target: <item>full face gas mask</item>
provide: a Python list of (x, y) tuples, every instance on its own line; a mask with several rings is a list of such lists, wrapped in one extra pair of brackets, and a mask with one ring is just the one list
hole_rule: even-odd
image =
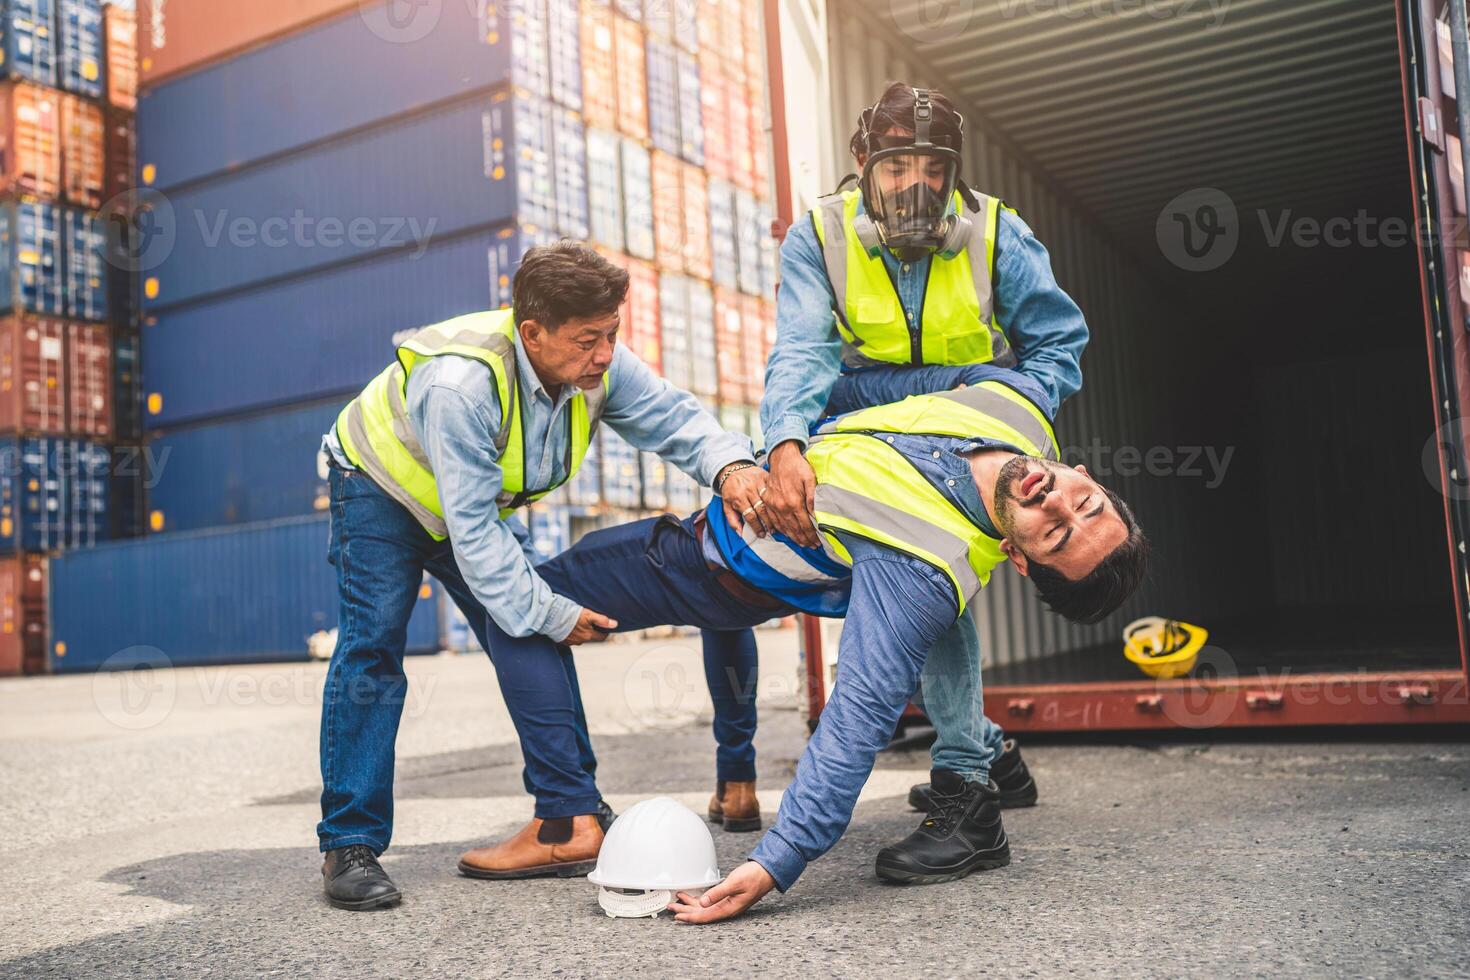
[(941, 137), (938, 143), (931, 141), (933, 107), (928, 90), (915, 88), (913, 137), (880, 135), (868, 129), (877, 115), (877, 104), (864, 113), (862, 138), (867, 153), (860, 184), (866, 214), (858, 216), (855, 230), (868, 252), (875, 255), (884, 244), (902, 260), (912, 261), (936, 252), (949, 259), (961, 252), (970, 234), (970, 221), (961, 210), (951, 211), (956, 189), (959, 184), (960, 155), (948, 137)]

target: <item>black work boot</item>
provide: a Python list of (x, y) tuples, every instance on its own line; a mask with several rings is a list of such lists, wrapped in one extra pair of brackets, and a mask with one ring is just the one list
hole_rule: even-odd
[(930, 797), (934, 808), (907, 839), (878, 852), (875, 871), (883, 880), (907, 884), (932, 884), (958, 879), (974, 871), (998, 868), (1010, 864), (1009, 845), (1002, 823), (998, 788), (993, 780), (987, 784), (964, 781), (958, 773), (936, 768), (931, 773)]
[(397, 904), (401, 898), (400, 891), (380, 865), (376, 855), (369, 846), (358, 844), (327, 851), (322, 870), (326, 895), (331, 905), (342, 909), (360, 911), (387, 907)]
[(605, 834), (608, 831), (616, 818), (616, 814), (611, 806), (604, 800), (600, 800), (597, 812), (597, 822)]
[[(991, 777), (999, 787), (1001, 809), (1030, 807), (1036, 804), (1038, 796), (1036, 784), (1020, 754), (1019, 746), (1014, 740), (1008, 739), (1004, 742), (1003, 754), (992, 764)], [(914, 785), (909, 792), (908, 801), (911, 807), (922, 812), (931, 812), (930, 783)]]

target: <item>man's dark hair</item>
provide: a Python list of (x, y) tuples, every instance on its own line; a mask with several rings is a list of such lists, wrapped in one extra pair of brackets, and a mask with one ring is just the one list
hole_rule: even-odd
[(552, 244), (532, 247), (524, 255), (512, 282), (512, 304), (517, 323), (532, 319), (554, 331), (569, 319), (607, 316), (619, 309), (629, 289), (629, 274), (586, 245), (564, 239)]
[[(876, 103), (865, 108), (859, 118), (858, 127), (850, 141), (850, 150), (854, 157), (872, 152), (869, 138), (881, 135), (894, 128), (913, 133), (915, 104), (914, 87), (905, 82), (892, 82)], [(934, 144), (947, 147), (957, 152), (963, 152), (963, 119), (950, 99), (937, 90), (928, 89), (933, 109), (930, 138)]]
[(1116, 610), (1136, 589), (1144, 578), (1150, 550), (1149, 542), (1127, 504), (1112, 491), (1102, 488), (1129, 532), (1126, 540), (1116, 548), (1086, 577), (1075, 581), (1069, 580), (1053, 568), (1034, 562), (1030, 563), (1028, 573), (1043, 599), (1051, 610), (1076, 623), (1091, 624), (1098, 622)]

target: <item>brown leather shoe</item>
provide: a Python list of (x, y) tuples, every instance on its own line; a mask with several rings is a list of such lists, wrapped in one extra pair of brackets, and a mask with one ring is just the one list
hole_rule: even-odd
[(466, 876), (485, 879), (517, 879), (546, 876), (579, 877), (594, 870), (604, 835), (595, 813), (571, 817), (545, 819), (535, 818), (513, 837), (493, 846), (472, 850), (463, 855), (458, 865), (459, 871)]
[(760, 807), (756, 794), (756, 781), (722, 781), (717, 782), (717, 789), (709, 802), (708, 815), (711, 822), (723, 825), (727, 832), (747, 832), (761, 829), (762, 824)]

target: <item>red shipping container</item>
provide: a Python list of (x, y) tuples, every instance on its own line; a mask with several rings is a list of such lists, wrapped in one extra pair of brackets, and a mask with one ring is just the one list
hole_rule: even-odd
[(722, 21), (719, 11), (721, 0), (691, 0), (697, 9), (695, 13), (697, 36), (701, 57), (718, 55), (722, 47), (721, 31)]
[(107, 100), (111, 105), (132, 111), (136, 109), (138, 80), (137, 21), (135, 11), (109, 4), (103, 9), (106, 70)]
[(236, 52), (295, 31), (312, 22), (359, 6), (352, 0), (254, 0), (242, 3), (223, 3), (218, 0), (138, 0), (138, 57), (142, 80), (148, 84), (183, 73)]
[(102, 108), (73, 95), (61, 95), (61, 130), (63, 195), (69, 202), (91, 209), (99, 208), (107, 197), (105, 123)]
[(712, 272), (712, 249), (710, 233), (708, 187), (707, 178), (702, 168), (685, 162), (682, 166), (683, 174), (681, 203), (684, 221), (683, 266), (690, 275), (706, 280), (710, 279)]
[(636, 139), (646, 141), (649, 135), (647, 105), (645, 56), (642, 31), (639, 24), (621, 17), (614, 17), (614, 46), (616, 62), (617, 109), (617, 126), (621, 132)]
[(713, 291), (717, 358), (720, 400), (726, 404), (749, 402), (747, 392), (749, 373), (747, 369), (740, 310), (740, 295), (735, 291), (716, 286)]
[(719, 30), (719, 41), (714, 47), (725, 59), (729, 77), (743, 85), (745, 73), (744, 27), (741, 0), (721, 0), (718, 6)]
[(751, 151), (751, 190), (758, 199), (765, 200), (770, 196), (771, 167), (765, 91), (761, 86), (747, 89), (749, 112), (749, 143)]
[(65, 384), (67, 409), (67, 428), (69, 434), (107, 440), (112, 434), (112, 367), (110, 338), (105, 327), (83, 324), (69, 324), (67, 328), (66, 370)]
[(27, 192), (50, 198), (59, 197), (61, 188), (61, 142), (59, 92), (24, 82), (9, 82), (0, 88), (0, 193)]
[(642, 360), (657, 373), (662, 373), (662, 358), (659, 295), (659, 273), (651, 263), (629, 258), (625, 267), (629, 273), (630, 281), (629, 292), (622, 311), (622, 325), (621, 336), (625, 344)]
[(746, 374), (745, 387), (746, 401), (750, 404), (758, 404), (763, 394), (766, 359), (766, 331), (761, 300), (757, 297), (741, 293), (739, 297), (744, 363)]
[(701, 95), (701, 119), (705, 134), (704, 150), (706, 170), (711, 178), (727, 181), (732, 179), (731, 145), (728, 133), (728, 114), (725, 102), (727, 85), (725, 73), (717, 56), (702, 51), (699, 60)]
[(751, 108), (747, 100), (747, 90), (743, 85), (728, 83), (726, 89), (726, 131), (730, 144), (731, 166), (731, 181), (744, 190), (754, 192), (753, 167), (754, 163), (751, 139)]
[(744, 66), (747, 85), (764, 87), (766, 79), (765, 53), (760, 0), (738, 0), (742, 8), (742, 45), (744, 57)]
[(105, 114), (106, 195), (108, 199), (134, 189), (136, 185), (136, 133), (135, 118), (132, 113), (120, 110), (108, 109)]
[(618, 95), (616, 79), (614, 17), (611, 8), (599, 4), (593, 0), (582, 0), (580, 11), (581, 21), (581, 56), (583, 76), (583, 116), (586, 125), (613, 130), (618, 124)]
[(685, 213), (682, 203), (683, 163), (674, 156), (656, 150), (651, 153), (652, 212), (655, 237), (655, 261), (662, 270), (675, 272), (684, 270)]
[(64, 373), (64, 349), (65, 325), (62, 321), (46, 318), (6, 316), (0, 319), (0, 431), (10, 433), (61, 434), (66, 432)]
[(43, 672), (45, 667), (46, 591), (46, 576), (45, 559), (38, 554), (0, 559), (0, 677)]

